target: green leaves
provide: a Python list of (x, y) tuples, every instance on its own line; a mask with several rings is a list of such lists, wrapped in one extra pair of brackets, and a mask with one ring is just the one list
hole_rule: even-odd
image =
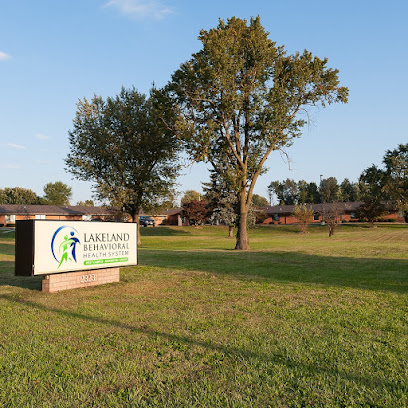
[(103, 200), (108, 200), (112, 206), (121, 210), (124, 208), (134, 219), (142, 208), (148, 210), (160, 205), (172, 194), (172, 188), (178, 172), (177, 153), (179, 146), (175, 135), (169, 128), (169, 124), (174, 125), (175, 117), (168, 108), (169, 102), (160, 91), (153, 89), (149, 98), (135, 90), (122, 88), (121, 92), (114, 97), (108, 97), (105, 102), (100, 96), (96, 96), (89, 102), (86, 98), (79, 101), (73, 129), (69, 133), (70, 151), (66, 160), (68, 170), (80, 179), (94, 182), (97, 197)]

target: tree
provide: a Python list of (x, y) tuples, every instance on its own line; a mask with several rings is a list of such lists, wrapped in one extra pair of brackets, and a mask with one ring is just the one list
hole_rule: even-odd
[(81, 206), (92, 207), (94, 206), (94, 202), (95, 201), (87, 199), (89, 200), (81, 201), (77, 202), (77, 206)]
[(229, 189), (227, 181), (223, 178), (215, 170), (210, 170), (210, 183), (202, 183), (206, 201), (207, 201), (208, 217), (211, 222), (228, 225), (229, 237), (233, 237), (233, 229), (236, 223), (237, 219), (236, 209), (237, 205), (237, 198), (235, 193)]
[(190, 225), (197, 226), (203, 224), (206, 219), (208, 212), (207, 208), (207, 204), (204, 200), (200, 201), (194, 200), (183, 204), (183, 216), (189, 220)]
[(348, 178), (345, 178), (339, 187), (340, 191), (340, 197), (341, 201), (346, 202), (355, 202), (360, 200), (360, 192), (358, 184), (350, 182)]
[(306, 233), (307, 229), (307, 225), (313, 218), (314, 214), (314, 210), (313, 210), (310, 205), (309, 207), (305, 204), (301, 204), (299, 205), (295, 205), (294, 211), (293, 212), (293, 216), (298, 220), (300, 227), (300, 232), (302, 233)]
[(323, 179), (320, 184), (320, 189), (319, 187), (321, 199), (323, 203), (332, 203), (338, 201), (340, 197), (340, 191), (339, 186), (335, 177), (328, 177), (327, 179)]
[(0, 204), (13, 204), (30, 205), (34, 205), (39, 204), (40, 199), (35, 192), (29, 189), (22, 188), (18, 187), (11, 188), (7, 187), (0, 191)]
[(46, 184), (43, 189), (44, 193), (43, 200), (44, 204), (62, 206), (70, 204), (70, 199), (72, 196), (72, 188), (60, 181), (53, 183), (51, 182)]
[(137, 221), (140, 210), (150, 211), (172, 199), (173, 186), (178, 173), (177, 154), (179, 146), (174, 133), (170, 131), (165, 123), (171, 125), (174, 121), (168, 102), (158, 90), (152, 90), (149, 98), (135, 90), (123, 88), (117, 96), (103, 100), (101, 96), (96, 96), (90, 101), (84, 99), (79, 101), (75, 118), (73, 122), (73, 129), (69, 133), (70, 152), (65, 161), (69, 171), (80, 179), (93, 182), (97, 198), (109, 201), (112, 208), (122, 210), (130, 215), (133, 222)]
[(368, 221), (371, 226), (374, 227), (374, 223), (378, 218), (387, 213), (387, 210), (382, 201), (388, 198), (384, 190), (386, 179), (386, 173), (374, 165), (364, 170), (360, 176), (359, 181), (362, 192), (362, 200), (365, 202), (357, 209), (356, 216), (361, 219)]
[(400, 144), (397, 149), (387, 151), (384, 156), (383, 161), (385, 168), (384, 187), (384, 191), (389, 194), (390, 197), (401, 211), (402, 210), (408, 211), (408, 143), (406, 144)]
[(341, 211), (338, 204), (336, 203), (330, 203), (328, 204), (323, 204), (323, 219), (326, 223), (329, 229), (329, 237), (333, 236), (335, 232), (336, 229), (341, 222)]
[(257, 194), (253, 194), (252, 199), (252, 205), (258, 207), (265, 207), (269, 206), (269, 204), (268, 200), (264, 197)]
[(187, 190), (181, 199), (181, 205), (184, 205), (182, 204), (187, 203), (194, 200), (199, 201), (201, 200), (201, 194), (194, 190)]
[(210, 162), (217, 171), (219, 162), (227, 160), (233, 172), (235, 183), (234, 190), (238, 196), (239, 222), (236, 249), (249, 249), (247, 229), (247, 219), (254, 188), (259, 175), (265, 171), (264, 165), (271, 152), (288, 146), (294, 138), (300, 136), (302, 126), (307, 122), (301, 115), (308, 108), (335, 102), (347, 102), (348, 89), (339, 86), (338, 71), (327, 67), (327, 59), (319, 59), (307, 51), (287, 56), (283, 46), (278, 46), (268, 38), (268, 34), (261, 25), (259, 17), (251, 19), (248, 26), (246, 20), (233, 17), (225, 22), (220, 20), (217, 27), (208, 31), (202, 30), (198, 36), (204, 46), (179, 68), (173, 75), (167, 90), (173, 98), (179, 114), (176, 130), (181, 134), (186, 148), (193, 160)]
[(282, 182), (277, 181), (273, 181), (269, 184), (268, 189), (276, 195), (280, 205), (292, 205), (296, 203), (298, 199), (298, 187), (296, 182), (292, 179), (288, 178)]

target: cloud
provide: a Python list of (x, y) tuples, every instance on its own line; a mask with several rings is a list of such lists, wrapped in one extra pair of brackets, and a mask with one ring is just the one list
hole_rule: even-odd
[(12, 148), (17, 149), (23, 150), (27, 148), (26, 147), (18, 144), (12, 143), (7, 143), (7, 146)]
[(18, 165), (10, 164), (3, 164), (1, 167), (4, 169), (10, 169), (10, 170), (14, 169), (18, 169), (22, 168)]
[(50, 137), (46, 135), (38, 133), (38, 134), (35, 135), (36, 138), (40, 140), (46, 140), (50, 139)]
[(5, 60), (11, 59), (11, 56), (8, 54), (4, 52), (0, 51), (0, 61)]
[(152, 18), (157, 20), (161, 20), (169, 14), (173, 14), (174, 10), (158, 1), (154, 0), (111, 0), (103, 6), (105, 7), (113, 7), (119, 10), (121, 14), (135, 19)]

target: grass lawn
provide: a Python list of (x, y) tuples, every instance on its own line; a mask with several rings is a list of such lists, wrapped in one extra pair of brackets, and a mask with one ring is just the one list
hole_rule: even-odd
[(250, 232), (251, 252), (233, 251), (234, 239), (228, 238), (226, 229), (220, 227), (188, 228), (176, 227), (142, 228), (142, 246), (139, 251), (139, 266), (121, 269), (121, 283), (51, 294), (41, 293), (41, 278), (14, 277), (14, 233), (0, 233), (0, 407), (362, 407), (408, 407), (408, 225), (380, 226), (374, 229), (351, 225), (341, 226), (331, 239), (325, 227), (315, 226), (305, 235), (297, 233), (295, 227), (278, 225), (259, 228)]

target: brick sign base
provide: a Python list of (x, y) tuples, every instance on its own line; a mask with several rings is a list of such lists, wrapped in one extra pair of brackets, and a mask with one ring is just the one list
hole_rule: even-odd
[(47, 275), (43, 277), (42, 286), (42, 291), (47, 293), (58, 292), (64, 290), (98, 285), (120, 281), (120, 275), (119, 268), (108, 268), (104, 269), (101, 269), (54, 274)]

